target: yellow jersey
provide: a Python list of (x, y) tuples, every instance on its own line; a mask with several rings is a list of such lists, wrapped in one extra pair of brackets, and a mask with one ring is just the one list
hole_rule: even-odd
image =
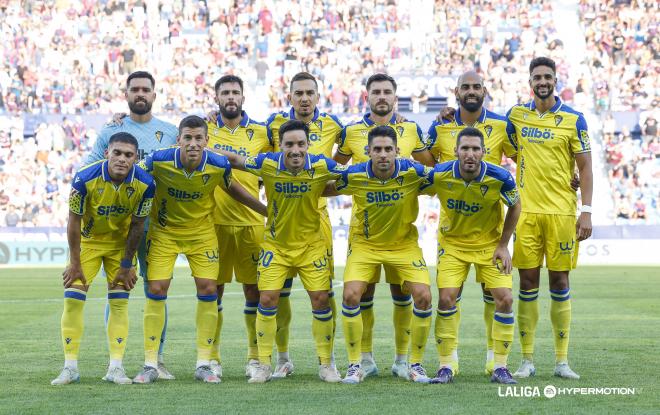
[(590, 141), (586, 121), (583, 115), (564, 104), (559, 97), (555, 97), (557, 102), (551, 109), (542, 114), (538, 113), (534, 101), (511, 108), (507, 115), (507, 132), (511, 143), (518, 152), (517, 184), (520, 190), (522, 207), (522, 212), (565, 215), (575, 215), (577, 208), (577, 193), (569, 186), (573, 176), (575, 163), (575, 154), (590, 152)]
[(391, 177), (384, 181), (374, 175), (371, 161), (354, 165), (344, 171), (335, 186), (339, 193), (353, 195), (353, 207), (350, 227), (349, 240), (352, 244), (380, 249), (396, 249), (402, 246), (418, 243), (418, 231), (414, 223), (418, 215), (419, 208), (418, 199), (420, 188), (427, 184), (427, 177), (432, 169), (407, 159), (397, 158), (395, 164), (395, 170)]
[(264, 239), (277, 244), (280, 249), (296, 249), (322, 239), (322, 235), (320, 231), (321, 216), (318, 207), (319, 200), (328, 181), (337, 179), (345, 167), (322, 155), (313, 155), (307, 154), (304, 167), (299, 173), (293, 174), (285, 168), (282, 152), (275, 153), (264, 153), (246, 159), (245, 166), (247, 171), (262, 178), (268, 201), (268, 215)]
[(151, 210), (155, 189), (154, 179), (140, 167), (134, 165), (125, 180), (119, 185), (114, 184), (110, 177), (107, 160), (101, 160), (81, 168), (74, 177), (69, 202), (69, 208), (71, 212), (82, 217), (81, 232), (81, 245), (87, 247), (114, 250), (124, 248), (132, 216), (141, 217), (147, 217)]
[(519, 198), (515, 182), (511, 174), (502, 167), (482, 161), (479, 176), (468, 183), (461, 177), (458, 160), (442, 163), (436, 165), (428, 176), (428, 184), (423, 191), (428, 194), (437, 194), (443, 209), (438, 229), (438, 240), (441, 246), (451, 246), (461, 250), (476, 251), (485, 249), (497, 244), (501, 237), (501, 227), (503, 211), (500, 200), (508, 206), (512, 206), (518, 202)]
[(212, 214), (215, 207), (214, 191), (218, 185), (227, 190), (231, 184), (231, 167), (226, 157), (204, 149), (201, 162), (194, 171), (188, 172), (182, 164), (180, 156), (180, 149), (176, 147), (157, 151), (148, 156), (140, 163), (146, 171), (152, 174), (156, 183), (156, 192), (154, 201), (155, 209), (151, 211), (150, 232), (155, 237), (162, 235), (169, 239), (186, 240), (192, 240), (215, 236), (215, 232)]
[[(272, 151), (273, 143), (269, 130), (264, 123), (257, 122), (249, 118), (244, 111), (240, 123), (233, 131), (227, 127), (219, 115), (215, 122), (208, 122), (208, 132), (209, 138), (208, 147), (214, 150), (222, 150), (235, 153), (245, 157), (251, 157), (264, 152)], [(213, 212), (213, 219), (215, 224), (239, 226), (247, 226), (264, 225), (263, 217), (243, 204), (237, 201), (220, 188), (216, 188), (214, 194), (216, 207)], [(232, 179), (239, 183), (253, 196), (257, 199), (259, 198), (259, 181), (257, 177), (246, 172), (234, 170), (232, 174)]]

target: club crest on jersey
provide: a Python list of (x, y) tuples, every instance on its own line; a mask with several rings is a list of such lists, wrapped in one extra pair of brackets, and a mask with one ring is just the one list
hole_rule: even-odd
[(492, 126), (488, 125), (487, 124), (484, 128), (484, 129), (488, 138), (491, 134), (493, 129)]
[(368, 132), (367, 130), (363, 130), (362, 132), (361, 130), (361, 134), (365, 137), (367, 137), (368, 133)]
[(308, 171), (308, 173), (311, 179), (312, 178), (313, 178), (315, 174), (315, 168), (310, 168)]
[(397, 125), (396, 130), (399, 136), (402, 136), (404, 131), (404, 128), (402, 126), (398, 126)]
[(449, 182), (448, 184), (447, 182), (447, 186), (448, 190), (452, 190), (453, 186), (453, 183)]
[(161, 131), (156, 131), (155, 133), (155, 137), (158, 142), (161, 142), (163, 136), (163, 132)]
[(480, 189), (482, 196), (486, 196), (485, 195), (487, 192), (489, 188), (487, 185), (482, 185), (481, 184)]
[(457, 133), (457, 131), (451, 131), (451, 135), (454, 139), (456, 137)]
[(252, 140), (254, 133), (255, 132), (251, 129), (247, 129), (246, 132), (246, 134), (248, 138), (248, 140)]
[(403, 185), (404, 177), (402, 176), (400, 176), (395, 179), (397, 183), (401, 186)]
[(99, 195), (102, 195), (104, 190), (103, 188), (98, 188), (100, 189), (97, 189)]
[(314, 124), (320, 129), (318, 130), (322, 130), (322, 121), (320, 120), (315, 121)]
[(134, 194), (135, 190), (133, 187), (130, 186), (126, 188), (127, 197), (129, 198)]
[(555, 126), (557, 126), (563, 121), (563, 117), (559, 115), (555, 115), (554, 118)]
[(205, 174), (203, 175), (202, 176), (202, 180), (204, 185), (206, 185), (208, 182), (210, 178), (210, 175), (209, 174)]
[(528, 114), (526, 113), (523, 114), (523, 119), (526, 120), (527, 120), (528, 116)]

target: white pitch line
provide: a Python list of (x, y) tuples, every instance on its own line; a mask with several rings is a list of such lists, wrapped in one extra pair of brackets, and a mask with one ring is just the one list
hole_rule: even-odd
[[(58, 298), (20, 299), (0, 299), (0, 304), (13, 304), (26, 303), (45, 302), (49, 303), (56, 302), (63, 302), (63, 296)], [(195, 295), (168, 295), (167, 299), (192, 298), (197, 297)], [(87, 298), (86, 301), (107, 301), (107, 297), (93, 297), (91, 298)], [(228, 296), (243, 295), (243, 292), (225, 292), (223, 297)], [(343, 281), (334, 281), (333, 289), (343, 286)], [(291, 290), (291, 292), (296, 292), (307, 291), (303, 288), (296, 288)], [(145, 296), (135, 296), (131, 295), (130, 298), (144, 300)]]

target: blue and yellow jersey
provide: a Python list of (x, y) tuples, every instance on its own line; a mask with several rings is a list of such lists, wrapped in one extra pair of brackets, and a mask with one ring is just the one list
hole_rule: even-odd
[(423, 193), (437, 194), (443, 209), (443, 213), (438, 229), (438, 240), (441, 246), (449, 246), (468, 251), (476, 251), (489, 248), (498, 243), (501, 237), (501, 229), (503, 210), (500, 204), (500, 200), (508, 206), (512, 206), (518, 202), (519, 198), (514, 179), (509, 172), (500, 166), (482, 161), (480, 175), (474, 180), (467, 182), (461, 177), (458, 161), (451, 161), (436, 165), (428, 176), (428, 184)]
[[(252, 157), (260, 153), (272, 151), (273, 145), (269, 130), (264, 123), (257, 122), (249, 118), (247, 114), (243, 112), (240, 124), (233, 131), (227, 127), (219, 115), (216, 122), (208, 122), (208, 132), (209, 138), (208, 147), (214, 150), (222, 150), (232, 152), (245, 157)], [(214, 195), (216, 204), (213, 214), (213, 219), (215, 224), (239, 226), (245, 226), (264, 225), (263, 217), (243, 204), (237, 201), (221, 189), (217, 188)], [(259, 198), (259, 182), (258, 178), (246, 172), (234, 170), (232, 174), (232, 179), (239, 183), (253, 196), (257, 199)]]
[(328, 181), (337, 179), (345, 167), (322, 155), (307, 155), (304, 167), (298, 174), (293, 174), (285, 168), (282, 152), (275, 153), (265, 153), (246, 159), (245, 164), (247, 171), (262, 178), (268, 202), (268, 215), (266, 229), (264, 238), (275, 243), (282, 249), (293, 248), (299, 248), (321, 239), (320, 224), (321, 217), (318, 207), (319, 200)]
[(73, 180), (72, 189), (69, 200), (69, 208), (71, 212), (82, 217), (81, 244), (87, 247), (112, 250), (124, 248), (132, 216), (143, 217), (148, 216), (151, 210), (155, 189), (154, 179), (140, 167), (133, 166), (126, 179), (119, 185), (114, 184), (110, 177), (107, 160), (102, 160), (91, 164), (79, 170)]
[(510, 157), (516, 154), (516, 151), (509, 141), (507, 135), (507, 119), (504, 117), (483, 108), (480, 116), (477, 122), (473, 125), (468, 125), (464, 124), (461, 118), (460, 107), (456, 112), (454, 121), (435, 121), (428, 130), (427, 147), (435, 159), (440, 163), (456, 159), (455, 152), (457, 135), (466, 127), (473, 127), (478, 129), (483, 133), (484, 137), (485, 150), (483, 160), (493, 164), (500, 165), (502, 160), (503, 155)]
[[(336, 116), (315, 109), (311, 122), (307, 124), (310, 130), (309, 137), (309, 147), (308, 152), (313, 155), (323, 155), (331, 159), (334, 145), (339, 143), (343, 126)], [(279, 129), (281, 125), (288, 121), (295, 119), (294, 109), (292, 107), (287, 113), (285, 111), (274, 113), (268, 118), (266, 124), (272, 133), (275, 151), (280, 151), (279, 142)]]
[[(352, 162), (355, 164), (369, 161), (369, 157), (367, 152), (369, 131), (377, 126), (369, 117), (371, 113), (366, 113), (360, 121), (347, 125), (342, 131), (340, 144), (337, 151), (341, 154), (352, 157)], [(396, 117), (394, 114), (387, 125), (393, 128), (397, 134), (397, 145), (400, 151), (399, 156), (403, 158), (410, 158), (412, 153), (426, 150), (426, 146), (423, 140), (422, 131), (420, 127), (413, 121), (404, 121), (400, 123), (396, 123)]]
[(520, 189), (523, 212), (565, 215), (575, 215), (577, 208), (577, 193), (569, 186), (573, 176), (575, 164), (575, 154), (590, 152), (590, 141), (586, 121), (583, 115), (562, 103), (559, 97), (555, 97), (557, 103), (548, 111), (539, 115), (534, 100), (527, 104), (514, 106), (508, 113), (507, 132), (511, 143), (518, 152), (517, 182)]
[(426, 185), (431, 169), (407, 159), (398, 158), (395, 163), (395, 170), (392, 176), (386, 180), (382, 180), (374, 175), (371, 161), (354, 165), (343, 172), (340, 178), (336, 183), (338, 193), (352, 195), (354, 206), (352, 210), (349, 239), (352, 244), (390, 250), (411, 244), (417, 245), (418, 237), (418, 231), (414, 223), (417, 218), (419, 209), (418, 200), (419, 191), (422, 186)]
[(212, 214), (215, 207), (214, 193), (218, 185), (227, 190), (231, 184), (231, 167), (226, 157), (207, 150), (203, 151), (201, 163), (194, 171), (188, 172), (182, 164), (180, 156), (180, 149), (176, 147), (157, 151), (140, 163), (145, 170), (153, 175), (156, 185), (154, 204), (151, 214), (150, 231), (155, 235), (165, 235), (168, 239), (189, 240), (205, 238), (210, 235), (215, 236), (214, 224)]
[[(309, 137), (309, 144), (308, 153), (314, 155), (323, 155), (332, 159), (334, 145), (339, 144), (342, 131), (344, 127), (336, 116), (322, 112), (316, 108), (311, 122), (307, 124), (310, 130)], [(272, 114), (269, 118), (266, 123), (272, 134), (274, 145), (274, 151), (280, 152), (279, 141), (279, 129), (281, 125), (288, 121), (295, 119), (294, 109), (292, 108), (287, 112), (284, 111)], [(321, 211), (326, 208), (327, 202), (326, 198), (320, 198), (318, 207)]]
[(92, 150), (85, 160), (85, 165), (100, 160), (105, 159), (105, 151), (108, 147), (108, 143), (111, 136), (120, 132), (125, 132), (134, 136), (138, 142), (138, 160), (142, 159), (147, 155), (159, 149), (168, 147), (176, 144), (176, 139), (178, 135), (178, 128), (172, 124), (152, 116), (150, 121), (143, 123), (134, 122), (130, 117), (124, 117), (120, 125), (116, 124), (105, 125), (99, 134)]

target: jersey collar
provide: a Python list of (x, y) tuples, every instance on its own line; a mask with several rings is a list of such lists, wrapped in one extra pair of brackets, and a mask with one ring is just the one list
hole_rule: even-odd
[[(366, 164), (366, 169), (367, 177), (370, 178), (377, 178), (374, 172), (373, 171), (372, 164), (372, 160), (369, 160)], [(400, 159), (397, 158), (395, 161), (395, 169), (390, 179), (396, 178), (399, 174), (400, 168)]]
[[(110, 176), (109, 169), (109, 161), (105, 160), (102, 165), (102, 174), (103, 180), (107, 182), (111, 182), (112, 180)], [(130, 170), (126, 178), (123, 182), (125, 183), (129, 183), (133, 181), (135, 172), (135, 165), (133, 165)]]
[[(482, 110), (478, 120), (479, 123), (484, 123), (486, 119), (487, 114), (486, 109), (482, 106)], [(460, 107), (458, 108), (456, 112), (455, 117), (456, 124), (460, 126), (464, 125), (464, 124), (460, 116)]]
[[(184, 167), (181, 160), (180, 148), (176, 148), (175, 151), (174, 159), (175, 167), (179, 169), (184, 169)], [(200, 163), (196, 169), (194, 170), (199, 171), (203, 171), (208, 158), (208, 151), (205, 149), (203, 149), (202, 159)]]
[[(320, 114), (318, 108), (315, 108), (313, 117), (311, 120), (312, 123), (316, 121), (318, 118)], [(289, 119), (293, 120), (296, 119), (295, 116), (295, 112), (293, 107), (291, 107), (289, 113)]]
[[(241, 113), (242, 116), (239, 125), (242, 127), (247, 127), (250, 122), (250, 119), (244, 110)], [(219, 128), (221, 128), (225, 125), (222, 120), (222, 118), (220, 114), (219, 113), (216, 119), (216, 123)]]
[[(487, 164), (482, 159), (481, 164), (481, 170), (479, 176), (472, 181), (478, 182), (482, 182), (485, 176), (487, 168)], [(462, 179), (461, 174), (460, 176), (459, 161), (455, 160), (453, 164), (453, 174), (454, 178), (461, 179)]]
[[(363, 123), (368, 126), (371, 126), (375, 124), (376, 123), (369, 118), (371, 114), (369, 111), (368, 113), (364, 114), (363, 119)], [(392, 116), (392, 117), (389, 122), (389, 124), (396, 124), (396, 115), (395, 112)]]
[[(281, 171), (288, 171), (284, 163), (284, 153), (280, 151), (280, 155), (278, 161), (278, 170)], [(310, 155), (311, 154), (307, 153), (303, 170), (310, 170), (311, 166), (311, 162)]]
[[(555, 113), (559, 111), (563, 104), (562, 100), (559, 96), (555, 96), (556, 103), (555, 104), (549, 111), (550, 112)], [(536, 110), (535, 100), (532, 100), (529, 104), (529, 109), (532, 110)]]

